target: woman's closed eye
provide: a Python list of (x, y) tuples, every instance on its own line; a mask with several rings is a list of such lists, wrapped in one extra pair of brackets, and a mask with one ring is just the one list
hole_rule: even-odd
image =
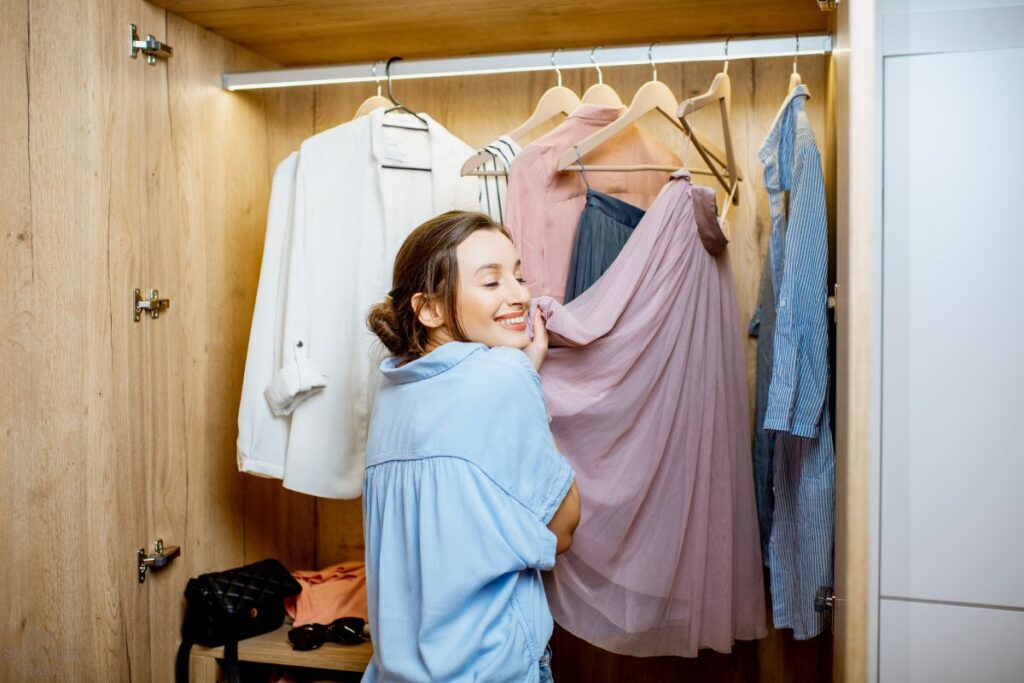
[[(499, 286), (500, 282), (488, 282), (483, 284), (484, 287), (490, 288), (494, 288)], [(525, 285), (526, 282), (524, 278), (519, 277), (515, 279), (521, 284)]]

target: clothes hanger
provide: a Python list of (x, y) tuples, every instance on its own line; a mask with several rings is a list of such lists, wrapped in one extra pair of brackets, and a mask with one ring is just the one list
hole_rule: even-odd
[(623, 102), (615, 90), (610, 86), (603, 83), (603, 74), (601, 69), (595, 60), (595, 52), (600, 47), (594, 47), (590, 54), (590, 60), (592, 64), (597, 71), (598, 78), (598, 82), (586, 90), (582, 98), (582, 103), (609, 106), (619, 107), (623, 106)]
[(371, 72), (377, 87), (376, 95), (367, 98), (359, 107), (353, 117), (353, 120), (365, 115), (377, 109), (394, 106), (394, 102), (382, 96), (382, 90), (381, 81), (377, 76), (376, 70), (378, 62), (375, 61), (372, 66)]
[[(654, 44), (648, 50), (652, 68), (652, 79), (639, 88), (628, 108), (615, 120), (592, 134), (570, 149), (565, 151), (559, 159), (557, 167), (559, 171), (571, 170), (576, 171), (583, 170), (579, 160), (584, 156), (615, 136), (638, 119), (650, 112), (657, 111), (683, 132), (687, 132), (676, 116), (678, 102), (668, 86), (657, 80), (657, 69), (651, 54)], [(586, 166), (587, 171), (677, 171), (679, 167), (655, 164), (621, 165), (598, 165)], [(709, 173), (699, 170), (694, 173)]]
[[(581, 102), (579, 96), (569, 88), (563, 86), (561, 70), (556, 65), (554, 56), (562, 48), (558, 48), (551, 54), (550, 61), (557, 75), (557, 85), (547, 90), (540, 98), (531, 116), (523, 123), (506, 136), (518, 142), (531, 132), (557, 114), (569, 115)], [(480, 151), (465, 162), (461, 170), (461, 176), (505, 176), (508, 172), (483, 170), (478, 167), (492, 160), (492, 156), (486, 151)]]
[(385, 114), (397, 111), (403, 111), (410, 114), (423, 123), (423, 127), (408, 126), (390, 123), (383, 123), (382, 126), (389, 127), (400, 128), (425, 132), (429, 132), (429, 126), (427, 121), (421, 116), (401, 103), (394, 97), (392, 87), (392, 81), (390, 69), (393, 62), (402, 60), (402, 57), (393, 56), (388, 60), (385, 67), (387, 83), (388, 99), (395, 105), (385, 110)]
[[(694, 147), (705, 162), (719, 183), (729, 194), (733, 203), (738, 204), (739, 200), (738, 189), (733, 186), (743, 179), (738, 169), (733, 148), (729, 118), (731, 107), (731, 83), (728, 73), (728, 38), (725, 44), (725, 60), (722, 71), (715, 76), (707, 92), (703, 94), (686, 100), (678, 107), (677, 117), (685, 129)], [(725, 151), (721, 150), (711, 143), (696, 136), (686, 116), (707, 106), (718, 104), (722, 122)]]
[(801, 77), (797, 69), (797, 57), (799, 50), (799, 35), (796, 35), (796, 47), (793, 58), (793, 69), (789, 79), (788, 92), (792, 92), (793, 89), (801, 85), (802, 83)]

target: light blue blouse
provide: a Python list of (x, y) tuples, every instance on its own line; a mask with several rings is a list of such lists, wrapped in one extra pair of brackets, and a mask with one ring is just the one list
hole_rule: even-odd
[(362, 681), (538, 681), (540, 658), (554, 628), (539, 571), (554, 567), (556, 538), (546, 526), (570, 488), (575, 472), (554, 447), (538, 374), (522, 350), (451, 341), (400, 368), (392, 357), (380, 364), (384, 380), (375, 401), (369, 436), (363, 502), (369, 620), (375, 653)]

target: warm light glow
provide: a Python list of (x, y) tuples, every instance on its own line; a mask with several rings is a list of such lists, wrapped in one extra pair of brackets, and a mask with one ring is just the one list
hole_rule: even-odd
[[(392, 73), (392, 80), (437, 78), (545, 71), (553, 71), (550, 52), (527, 53), (410, 61), (399, 62), (395, 68), (405, 73)], [(259, 72), (223, 74), (223, 88), (233, 91), (353, 83), (370, 83), (383, 80), (383, 65), (378, 62), (377, 77), (372, 76), (370, 64), (294, 68)], [(831, 37), (827, 35), (800, 36), (801, 50), (795, 36), (728, 40), (728, 60), (733, 61), (762, 58), (821, 55), (831, 51)], [(705, 42), (695, 43), (657, 44), (652, 49), (655, 65), (707, 61), (723, 61), (725, 57), (725, 41)], [(606, 48), (597, 64), (602, 67), (649, 65), (648, 46)], [(558, 53), (560, 70), (593, 69), (587, 49)]]

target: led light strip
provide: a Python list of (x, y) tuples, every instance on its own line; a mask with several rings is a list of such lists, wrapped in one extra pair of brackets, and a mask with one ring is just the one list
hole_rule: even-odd
[[(404, 61), (393, 63), (391, 76), (393, 80), (463, 76), (552, 70), (552, 52), (530, 52)], [(222, 74), (222, 85), (230, 91), (347, 83), (373, 82), (384, 78), (384, 62), (377, 62), (377, 79), (372, 74), (373, 64), (367, 63), (295, 68)], [(656, 43), (651, 50), (648, 45), (600, 48), (596, 54), (596, 62), (601, 68), (619, 66), (649, 64), (648, 50), (656, 64), (702, 61), (720, 61), (726, 58), (726, 40), (677, 43)], [(734, 60), (764, 57), (823, 54), (831, 52), (832, 42), (830, 34), (734, 39), (728, 40), (728, 59)], [(558, 50), (555, 61), (559, 69), (593, 69), (590, 49)]]

